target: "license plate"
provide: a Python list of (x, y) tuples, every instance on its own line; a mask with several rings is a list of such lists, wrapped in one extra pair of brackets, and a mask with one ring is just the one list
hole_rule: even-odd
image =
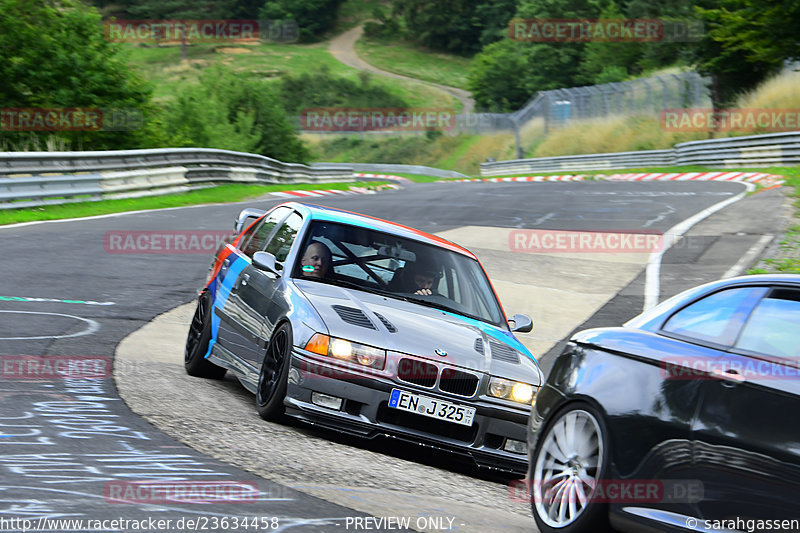
[(446, 401), (428, 397), (393, 388), (388, 405), (389, 407), (462, 425), (468, 426), (472, 425), (476, 409), (472, 407), (462, 406)]

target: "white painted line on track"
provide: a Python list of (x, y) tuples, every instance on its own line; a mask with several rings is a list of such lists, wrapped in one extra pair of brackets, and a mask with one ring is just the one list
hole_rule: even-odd
[(76, 333), (65, 335), (32, 336), (18, 337), (0, 337), (0, 340), (29, 340), (52, 339), (61, 339), (82, 336), (92, 334), (100, 329), (100, 324), (94, 320), (67, 314), (44, 312), (23, 311), (9, 310), (0, 310), (0, 313), (25, 314), (46, 315), (72, 318), (87, 323), (86, 329)]
[(740, 275), (756, 258), (769, 243), (774, 239), (774, 235), (762, 235), (759, 239), (742, 257), (736, 264), (723, 274), (721, 278), (724, 279)]
[(711, 206), (682, 221), (671, 228), (664, 235), (664, 245), (660, 251), (651, 253), (646, 269), (646, 273), (643, 311), (648, 310), (657, 305), (660, 294), (660, 279), (661, 263), (664, 253), (684, 234), (695, 225), (713, 214), (745, 197), (747, 193), (756, 189), (755, 184), (745, 182), (746, 191)]

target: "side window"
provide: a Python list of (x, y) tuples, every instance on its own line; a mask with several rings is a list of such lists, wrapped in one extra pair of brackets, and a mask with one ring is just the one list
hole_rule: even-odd
[(302, 217), (294, 211), (284, 222), (277, 231), (267, 246), (265, 251), (271, 253), (276, 257), (276, 261), (280, 263), (284, 262), (301, 227), (302, 223)]
[(735, 346), (736, 348), (770, 356), (794, 358), (800, 356), (800, 291), (785, 289), (776, 289), (759, 303), (753, 311), (742, 332)]
[(763, 287), (746, 287), (721, 291), (710, 295), (684, 308), (671, 316), (662, 329), (667, 332), (702, 341), (728, 346), (732, 345), (752, 309), (767, 289)]
[(249, 230), (252, 235), (248, 240), (246, 236), (242, 240), (242, 244), (241, 248), (244, 254), (251, 258), (256, 251), (262, 250), (273, 228), (292, 210), (287, 207), (279, 207), (266, 216), (262, 221)]

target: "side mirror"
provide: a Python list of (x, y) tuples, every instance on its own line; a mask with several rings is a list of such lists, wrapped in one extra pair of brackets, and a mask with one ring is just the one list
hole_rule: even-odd
[(524, 314), (515, 314), (508, 322), (512, 332), (516, 332), (525, 333), (532, 331), (533, 327), (533, 323), (531, 318)]
[(264, 215), (267, 211), (251, 208), (247, 208), (242, 210), (235, 220), (234, 226), (235, 234), (237, 235), (250, 224), (254, 220)]
[(279, 274), (276, 265), (276, 259), (274, 255), (270, 253), (262, 251), (258, 251), (253, 256), (253, 265), (260, 270), (270, 272), (275, 274)]

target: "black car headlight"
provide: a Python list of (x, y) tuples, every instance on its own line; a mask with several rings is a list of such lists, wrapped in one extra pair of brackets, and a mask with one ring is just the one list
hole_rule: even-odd
[(535, 398), (538, 387), (526, 383), (495, 377), (491, 377), (489, 383), (488, 392), (489, 396), (512, 401), (523, 404), (531, 405)]
[(310, 352), (340, 360), (357, 363), (361, 365), (376, 369), (384, 369), (386, 358), (386, 351), (382, 349), (335, 337), (331, 337), (320, 333), (315, 333), (307, 343), (305, 349)]

